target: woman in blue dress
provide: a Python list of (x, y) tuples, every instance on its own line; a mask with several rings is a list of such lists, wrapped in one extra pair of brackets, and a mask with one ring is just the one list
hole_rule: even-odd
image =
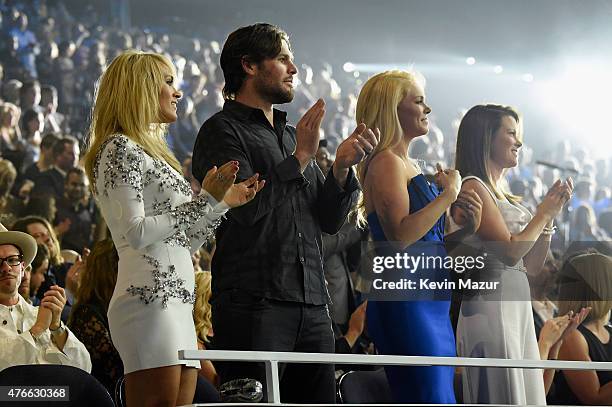
[[(461, 182), (460, 174), (455, 170), (443, 170), (439, 166), (435, 179), (437, 186), (429, 183), (414, 161), (407, 156), (411, 141), (428, 133), (428, 116), (431, 110), (426, 103), (422, 81), (415, 74), (402, 71), (387, 71), (371, 77), (361, 90), (357, 105), (357, 121), (375, 129), (380, 140), (377, 146), (358, 167), (358, 175), (364, 192), (358, 208), (358, 216), (362, 223), (368, 224), (374, 241), (384, 245), (384, 250), (377, 249), (377, 255), (384, 253), (392, 256), (396, 254), (425, 255), (446, 258), (444, 246), (445, 211), (455, 202), (464, 208), (474, 222), (479, 222), (479, 210), (481, 202), (475, 194), (467, 193), (460, 196)], [(380, 354), (435, 356), (456, 356), (454, 336), (449, 317), (450, 289), (424, 291), (380, 289), (380, 282), (371, 289), (367, 310), (367, 322), (368, 330)], [(386, 372), (396, 402), (449, 404), (456, 403), (453, 388), (454, 367), (450, 366), (426, 367), (387, 367)], [(449, 272), (441, 266), (412, 272), (395, 268), (376, 275), (386, 282), (401, 281), (401, 277), (408, 277), (418, 285), (418, 280), (427, 279), (429, 283), (452, 281)]]

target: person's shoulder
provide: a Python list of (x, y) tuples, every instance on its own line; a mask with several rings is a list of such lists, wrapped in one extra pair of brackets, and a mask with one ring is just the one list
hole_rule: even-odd
[(105, 140), (100, 149), (103, 153), (107, 151), (120, 152), (144, 152), (140, 145), (125, 134), (121, 133), (116, 133), (111, 135)]
[(201, 137), (213, 137), (220, 132), (227, 132), (234, 127), (235, 122), (238, 120), (226, 111), (220, 110), (214, 114), (206, 120), (204, 122), (200, 128), (198, 136)]
[(100, 146), (96, 159), (97, 166), (103, 162), (107, 165), (111, 164), (111, 168), (126, 170), (128, 168), (138, 167), (145, 161), (144, 158), (147, 155), (144, 149), (136, 142), (123, 133), (117, 133), (109, 136)]
[(389, 150), (384, 150), (372, 157), (368, 166), (368, 171), (371, 175), (376, 177), (380, 176), (384, 177), (393, 174), (402, 174), (406, 175), (406, 166), (401, 157)]

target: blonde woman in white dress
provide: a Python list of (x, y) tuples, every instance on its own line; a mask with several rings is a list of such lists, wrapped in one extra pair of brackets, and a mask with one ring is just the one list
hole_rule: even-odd
[(179, 349), (197, 349), (196, 333), (192, 316), (194, 298), (194, 271), (190, 256), (214, 233), (227, 209), (241, 205), (251, 200), (263, 185), (256, 175), (241, 183), (234, 184), (238, 163), (230, 162), (209, 172), (203, 181), (202, 193), (193, 199), (189, 183), (182, 177), (180, 165), (168, 147), (164, 138), (167, 123), (175, 122), (177, 102), (182, 95), (175, 83), (176, 75), (171, 62), (159, 54), (127, 51), (114, 59), (100, 79), (93, 111), (88, 152), (85, 157), (85, 166), (98, 204), (110, 231), (119, 255), (119, 269), (117, 282), (108, 310), (111, 338), (121, 357), (125, 370), (127, 406), (131, 407), (142, 406), (170, 406), (190, 404), (193, 398), (199, 361), (178, 360)]
[[(481, 224), (471, 242), (487, 252), (486, 268), (478, 278), (484, 281), (493, 280), (501, 282), (495, 291), (487, 293), (478, 293), (463, 298), (457, 329), (458, 356), (518, 359), (537, 359), (549, 357), (546, 350), (541, 354), (535, 334), (525, 264), (533, 265), (530, 269), (541, 270), (554, 231), (553, 220), (571, 196), (573, 185), (571, 180), (555, 182), (533, 215), (519, 203), (517, 198), (501, 191), (505, 170), (518, 165), (518, 152), (522, 144), (522, 138), (519, 114), (510, 107), (495, 105), (477, 105), (468, 111), (461, 121), (457, 138), (456, 168), (463, 176), (462, 191), (474, 190), (483, 202)], [(464, 403), (520, 404), (546, 405), (544, 381), (550, 382), (552, 373), (534, 369), (467, 368), (462, 370)]]

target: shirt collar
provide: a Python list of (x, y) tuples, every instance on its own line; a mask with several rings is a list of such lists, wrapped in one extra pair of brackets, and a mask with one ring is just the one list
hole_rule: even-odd
[(55, 165), (53, 165), (48, 168), (50, 169), (55, 169), (57, 171), (65, 178), (67, 173), (57, 166)]
[(18, 294), (18, 300), (16, 304), (9, 306), (5, 306), (7, 305), (0, 304), (0, 310), (16, 310), (22, 313), (23, 313), (23, 305), (24, 301), (20, 294)]

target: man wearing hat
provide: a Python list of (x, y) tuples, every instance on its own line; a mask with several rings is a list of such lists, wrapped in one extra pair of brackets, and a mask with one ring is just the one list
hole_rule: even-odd
[(64, 290), (58, 286), (52, 286), (45, 294), (38, 308), (27, 303), (17, 292), (26, 269), (36, 255), (37, 247), (35, 239), (26, 233), (10, 231), (0, 224), (0, 370), (16, 365), (27, 364), (55, 364), (70, 365), (91, 372), (91, 363), (89, 353), (83, 344), (62, 323), (60, 317), (66, 301)]

